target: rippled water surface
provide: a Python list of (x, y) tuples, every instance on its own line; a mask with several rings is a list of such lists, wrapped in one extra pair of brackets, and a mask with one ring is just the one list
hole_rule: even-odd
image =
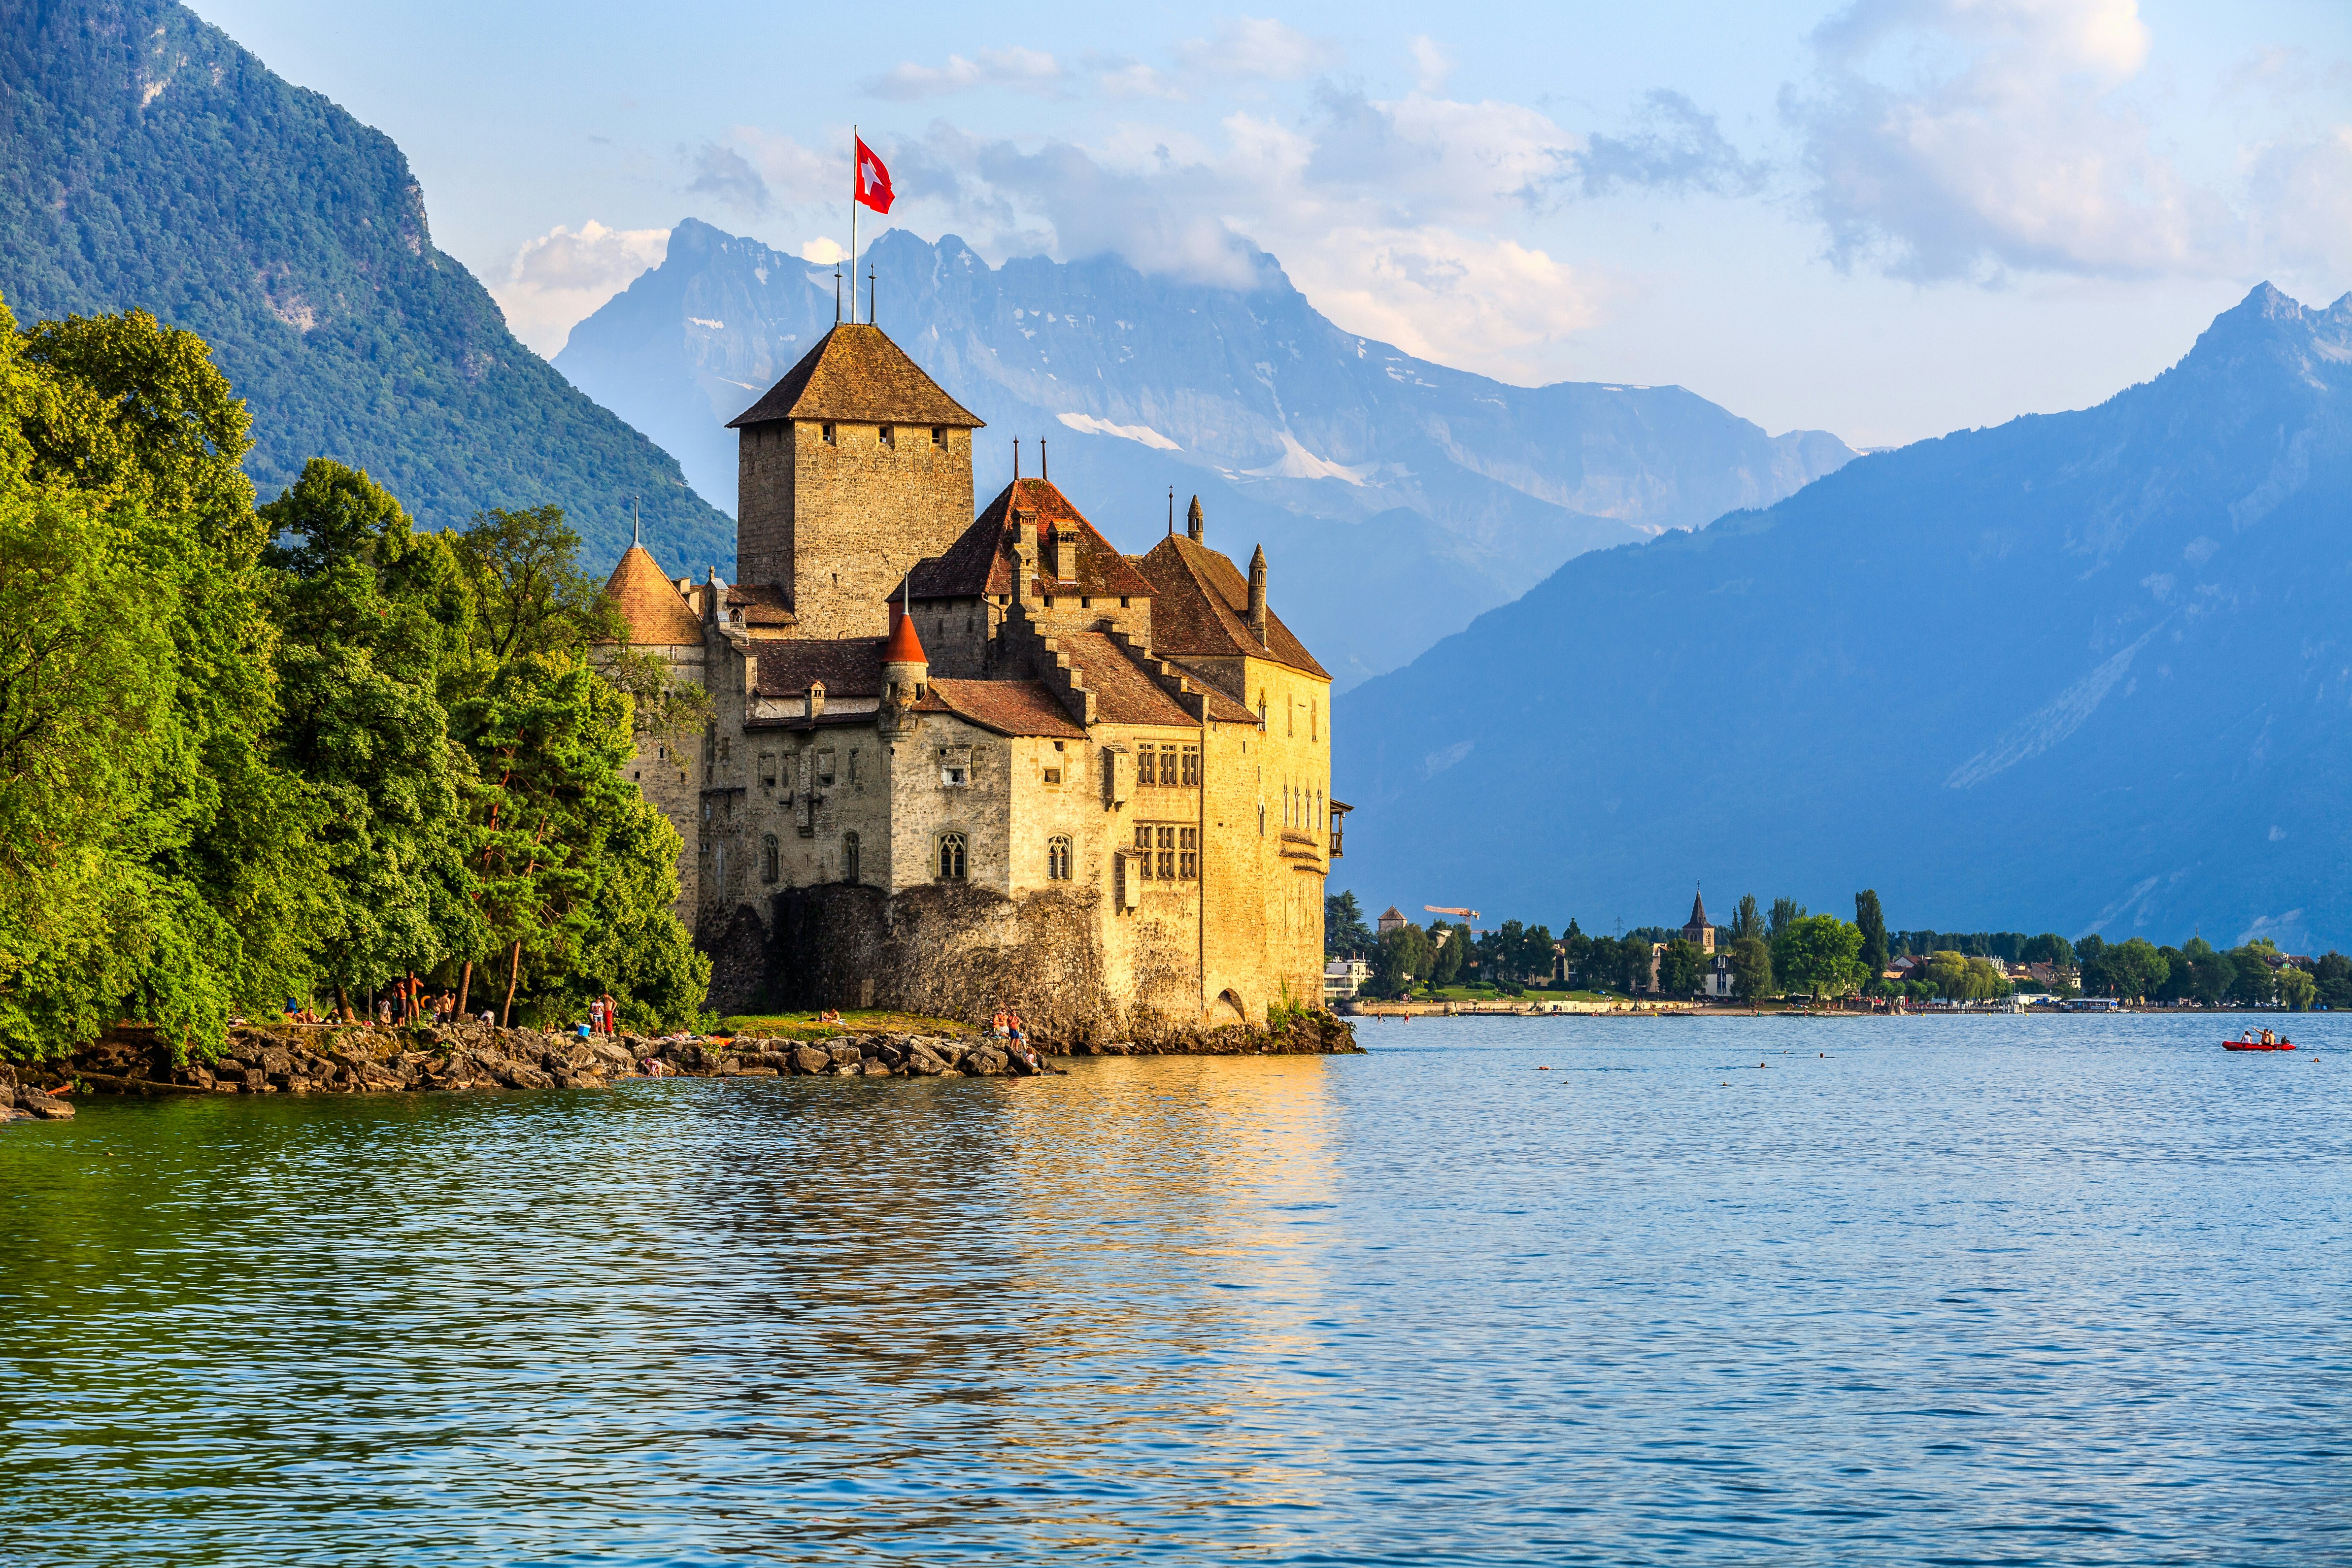
[(1081, 1061), (1055, 1080), (642, 1082), (601, 1093), (89, 1103), (74, 1123), (0, 1128), (0, 1561), (47, 1563), (2309, 1563), (2352, 1559), (2351, 1018), (2293, 1020), (2315, 1052), (2225, 1056), (2213, 1022), (2147, 1019), (1860, 1020), (1431, 1019), (1363, 1025), (1361, 1059)]

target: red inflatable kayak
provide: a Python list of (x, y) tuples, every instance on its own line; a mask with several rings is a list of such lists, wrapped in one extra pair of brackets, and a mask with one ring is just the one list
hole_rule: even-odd
[(2280, 1040), (2274, 1043), (2266, 1043), (2239, 1040), (2222, 1041), (2224, 1051), (2292, 1051), (2296, 1048), (2291, 1041)]

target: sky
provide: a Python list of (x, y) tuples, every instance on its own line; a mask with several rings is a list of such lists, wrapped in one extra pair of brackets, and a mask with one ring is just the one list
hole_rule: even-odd
[(670, 226), (688, 216), (821, 260), (846, 244), (851, 126), (891, 165), (899, 200), (884, 225), (961, 236), (986, 256), (1121, 255), (1143, 270), (1240, 281), (1251, 246), (1273, 254), (1309, 300), (1344, 329), (1521, 385), (1567, 380), (1683, 385), (1769, 429), (1820, 428), (1870, 447), (2095, 402), (2177, 361), (2209, 320), (2265, 279), (2310, 305), (2352, 291), (2352, 7), (2336, 0), (1995, 0), (1403, 5), (1364, 0), (1219, 13), (1055, 4), (845, 7), (521, 0), (197, 0), (194, 8), (293, 82), (320, 91), (399, 142), (422, 183), (436, 241), (483, 278), (526, 343), (551, 357), (572, 325), (662, 256)]

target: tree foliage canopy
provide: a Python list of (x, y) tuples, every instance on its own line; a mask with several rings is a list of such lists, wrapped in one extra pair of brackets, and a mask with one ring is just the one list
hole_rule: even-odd
[[(37, 1056), (73, 1049), (124, 1016), (153, 1022), (179, 1047), (216, 1044), (233, 1014), (327, 990), (365, 993), (404, 973), (453, 977), (504, 943), (511, 971), (529, 959), (528, 1009), (551, 1018), (585, 995), (610, 988), (641, 1026), (691, 1017), (708, 973), (672, 915), (677, 835), (618, 773), (631, 747), (632, 702), (596, 668), (610, 612), (586, 593), (559, 512), (489, 513), (463, 535), (415, 533), (396, 500), (357, 470), (315, 459), (280, 498), (257, 511), (243, 470), (247, 417), (201, 340), (138, 312), (16, 328), (0, 307), (0, 1052)], [(501, 856), (519, 831), (533, 841), (527, 875)]]

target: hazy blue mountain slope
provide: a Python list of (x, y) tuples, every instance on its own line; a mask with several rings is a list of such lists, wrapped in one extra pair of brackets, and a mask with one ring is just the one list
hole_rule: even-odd
[(511, 338), (494, 302), (464, 267), (432, 246), (421, 192), (397, 147), (319, 95), (291, 86), (185, 8), (159, 0), (0, 1), (0, 294), (20, 321), (138, 307), (204, 336), (253, 413), (257, 445), (247, 465), (266, 500), (315, 454), (365, 467), (431, 527), (460, 522), (485, 506), (561, 503), (603, 559), (627, 544), (631, 497), (641, 497), (647, 535), (680, 570), (733, 563), (732, 525), (689, 490), (673, 460)]
[[(1135, 548), (1163, 524), (1167, 488), (1202, 495), (1220, 543), (1267, 538), (1284, 612), (1343, 683), (1393, 665), (1579, 553), (1779, 498), (1853, 455), (1832, 436), (1804, 432), (1777, 438), (1683, 390), (1565, 384), (1529, 390), (1443, 368), (1342, 331), (1317, 313), (1268, 257), (1253, 291), (1203, 287), (1146, 276), (1114, 257), (1064, 264), (1032, 257), (992, 268), (952, 235), (933, 246), (892, 229), (868, 253), (878, 276), (880, 320), (957, 398), (991, 423), (981, 444), (983, 490), (1007, 477), (1016, 434), (1034, 471), (1036, 438), (1049, 438), (1055, 478), (1121, 542)], [(731, 507), (735, 478), (733, 436), (722, 428), (835, 320), (834, 272), (689, 220), (674, 230), (667, 260), (577, 328), (555, 363), (583, 389), (676, 453), (702, 495)]]
[(1368, 907), (1461, 903), (1529, 919), (1673, 923), (1699, 878), (1721, 904), (1748, 890), (1850, 913), (1853, 890), (1876, 886), (1894, 925), (2086, 930), (2179, 941), (2199, 924), (2216, 941), (2268, 932), (2286, 945), (2352, 944), (2352, 822), (2341, 802), (2352, 765), (2352, 297), (2311, 311), (2265, 287), (2217, 319), (2178, 366), (2092, 410), (2013, 422), (1862, 459), (1767, 510), (1574, 560), (1525, 597), (1349, 695), (1335, 712), (1335, 793), (1359, 805), (1337, 883), (1360, 889)]

